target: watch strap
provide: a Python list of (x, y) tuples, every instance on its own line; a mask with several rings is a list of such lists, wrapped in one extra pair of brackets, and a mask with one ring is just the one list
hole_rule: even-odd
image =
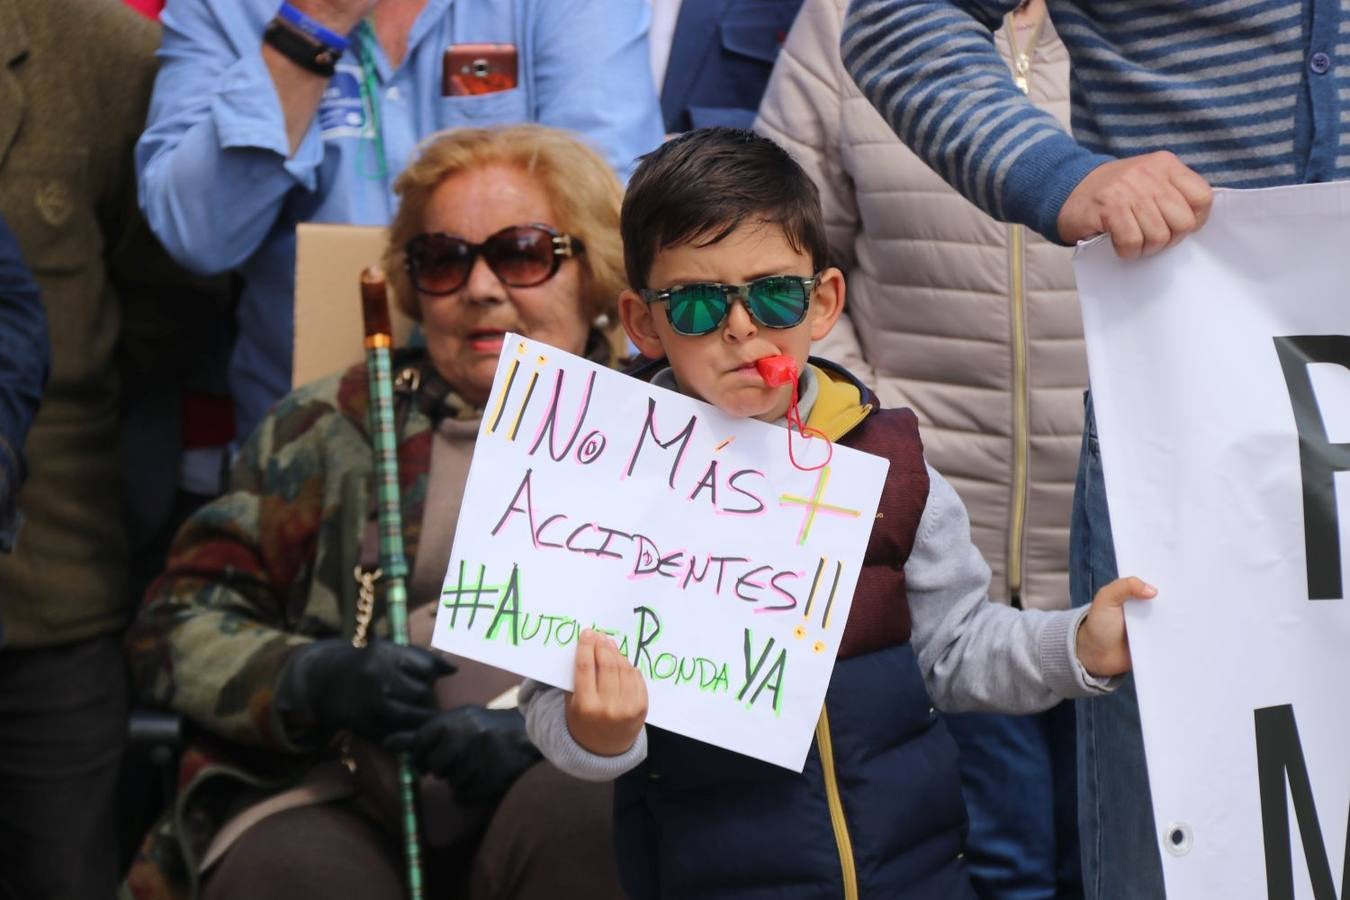
[(336, 49), (314, 41), (294, 30), (278, 19), (273, 19), (264, 31), (263, 39), (266, 44), (272, 47), (292, 62), (313, 73), (328, 78), (335, 73), (336, 62), (342, 53)]

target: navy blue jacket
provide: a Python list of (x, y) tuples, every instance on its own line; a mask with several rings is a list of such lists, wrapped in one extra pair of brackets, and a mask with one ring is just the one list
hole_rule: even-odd
[(0, 552), (12, 548), (18, 521), (15, 497), (26, 470), (22, 452), (27, 433), (36, 413), (49, 372), (50, 350), (46, 318), (36, 283), (22, 258), (16, 236), (0, 216)]
[(803, 0), (682, 0), (661, 92), (661, 108), (667, 134), (716, 125), (751, 128), (776, 58)]
[[(796, 900), (849, 897), (845, 882), (856, 883), (858, 897), (894, 900), (974, 900), (962, 853), (966, 827), (955, 743), (932, 705), (909, 639), (910, 623), (903, 574), (928, 494), (928, 478), (915, 416), (910, 410), (876, 411), (876, 396), (853, 380), (870, 414), (836, 442), (889, 458), (889, 469), (815, 739), (801, 774), (648, 725), (648, 758), (616, 783), (614, 831), (619, 868), (625, 889), (633, 899)], [(837, 376), (851, 377), (835, 366), (813, 358), (813, 363)]]

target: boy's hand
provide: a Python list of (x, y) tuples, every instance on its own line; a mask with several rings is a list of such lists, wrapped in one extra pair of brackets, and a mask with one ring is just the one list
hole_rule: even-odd
[(574, 690), (566, 703), (566, 721), (573, 738), (585, 749), (598, 755), (615, 756), (625, 753), (634, 743), (642, 729), (647, 711), (647, 690), (641, 673), (619, 653), (617, 646), (611, 638), (587, 629), (581, 633), (578, 644), (574, 677)]
[(1077, 633), (1076, 648), (1079, 660), (1088, 673), (1096, 677), (1107, 677), (1123, 674), (1131, 670), (1131, 660), (1124, 620), (1123, 605), (1129, 598), (1150, 599), (1157, 595), (1157, 589), (1136, 577), (1117, 578), (1101, 588), (1097, 593)]

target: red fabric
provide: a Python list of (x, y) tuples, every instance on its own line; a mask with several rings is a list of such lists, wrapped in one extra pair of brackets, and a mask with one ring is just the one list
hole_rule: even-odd
[(928, 495), (929, 481), (915, 414), (909, 408), (875, 411), (837, 443), (887, 458), (890, 464), (845, 629), (837, 656), (841, 660), (902, 644), (910, 639), (910, 617), (905, 591), (904, 565), (912, 550)]
[(183, 444), (186, 449), (220, 446), (229, 443), (235, 436), (234, 408), (231, 398), (190, 391), (183, 396)]
[(125, 4), (150, 19), (158, 21), (165, 4), (164, 0), (122, 0)]

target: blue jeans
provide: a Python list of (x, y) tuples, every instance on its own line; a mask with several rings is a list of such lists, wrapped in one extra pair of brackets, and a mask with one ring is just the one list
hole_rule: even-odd
[[(1087, 900), (1152, 900), (1165, 897), (1158, 841), (1158, 827), (1154, 821), (1133, 676), (1126, 676), (1118, 690), (1107, 696), (1077, 701), (1079, 820), (1085, 894)], [(1074, 607), (1089, 604), (1099, 587), (1118, 577), (1092, 403), (1090, 395), (1086, 399), (1085, 428), (1074, 497), (1070, 545), (1070, 591)]]
[(946, 722), (960, 749), (960, 772), (970, 825), (966, 856), (973, 886), (981, 900), (1083, 900), (1077, 825), (1074, 705), (1066, 702), (1036, 715), (968, 714), (947, 715)]

